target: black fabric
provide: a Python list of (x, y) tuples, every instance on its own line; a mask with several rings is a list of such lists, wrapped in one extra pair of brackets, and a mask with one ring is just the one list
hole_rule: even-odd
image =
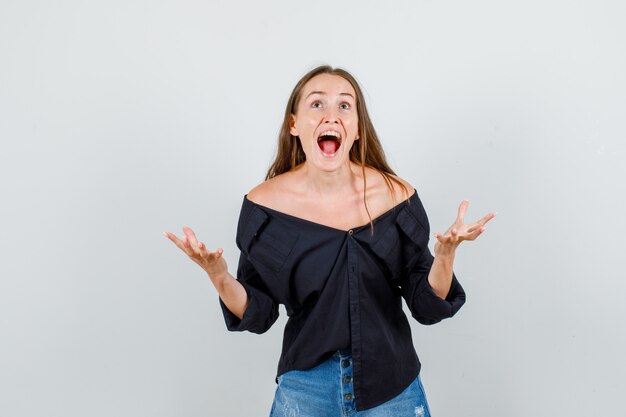
[(282, 351), (278, 365), (277, 376), (291, 370), (306, 370), (320, 364), (340, 349), (351, 349), (354, 363), (354, 392), (357, 411), (369, 409), (398, 395), (415, 379), (420, 370), (420, 363), (413, 345), (409, 323), (402, 309), (402, 298), (404, 298), (414, 318), (420, 323), (430, 325), (454, 315), (465, 302), (465, 292), (454, 274), (449, 293), (444, 301), (434, 293), (427, 279), (434, 258), (427, 247), (430, 233), (428, 219), (416, 191), (412, 196), (375, 219), (373, 236), (369, 224), (345, 231), (296, 217), (257, 204), (244, 197), (238, 225), (236, 242), (241, 252), (236, 278), (248, 292), (249, 304), (241, 321), (219, 299), (228, 330), (262, 333), (268, 330), (278, 317), (278, 304), (284, 304), (289, 318), (285, 327)]

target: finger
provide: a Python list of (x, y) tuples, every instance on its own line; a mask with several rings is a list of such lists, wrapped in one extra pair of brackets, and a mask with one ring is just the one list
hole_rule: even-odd
[(471, 234), (472, 233), (478, 229), (482, 227), (482, 225), (478, 222), (477, 222), (469, 225), (467, 225), (467, 234)]
[(212, 261), (218, 257), (216, 252), (212, 252), (207, 249), (205, 244), (202, 242), (198, 242), (199, 253), (200, 257), (207, 259)]
[(170, 240), (175, 243), (182, 243), (182, 242), (177, 236), (170, 232), (163, 232), (164, 237), (165, 236)]
[(209, 251), (206, 247), (206, 245), (202, 242), (198, 242), (198, 248), (200, 249), (200, 253), (203, 255), (211, 256), (217, 258), (219, 258), (222, 254), (224, 249), (220, 248), (219, 248), (214, 252)]
[(206, 246), (203, 242), (199, 242), (198, 245), (200, 252), (200, 256), (211, 261), (215, 261), (221, 257), (223, 253), (223, 249), (219, 248), (214, 252), (209, 251)]
[(480, 225), (480, 226), (484, 226), (485, 224), (496, 216), (496, 213), (494, 212), (490, 212), (476, 223)]
[(449, 244), (450, 242), (450, 236), (446, 236), (442, 235), (438, 232), (435, 232), (434, 237), (442, 244)]
[(191, 247), (192, 248), (196, 251), (199, 251), (198, 244), (195, 234), (192, 229), (184, 225), (183, 230), (186, 236), (187, 237)]
[(467, 200), (463, 200), (459, 206), (457, 218), (456, 220), (458, 224), (463, 224), (465, 214), (469, 205), (469, 201)]
[(456, 228), (452, 228), (451, 233), (451, 241), (455, 243), (458, 242), (459, 238), (458, 231)]
[(484, 232), (485, 228), (484, 226), (479, 226), (481, 227), (477, 227), (473, 232), (469, 233), (465, 236), (463, 240), (467, 240), (471, 241), (475, 240), (478, 236)]
[(188, 249), (185, 245), (185, 238), (182, 239), (182, 240), (172, 233), (168, 232), (164, 232), (164, 235), (170, 239), (174, 244), (186, 253), (187, 253)]
[(491, 212), (478, 221), (468, 226), (467, 232), (470, 233), (474, 232), (476, 229), (482, 227), (496, 215), (496, 214), (497, 213)]
[(185, 235), (183, 239), (182, 238), (183, 247), (184, 248), (182, 248), (187, 255), (192, 256), (193, 256), (195, 252), (192, 246), (191, 245), (189, 238)]
[(214, 252), (208, 252), (211, 261), (215, 261), (219, 259), (222, 255), (223, 251), (223, 249), (219, 248)]

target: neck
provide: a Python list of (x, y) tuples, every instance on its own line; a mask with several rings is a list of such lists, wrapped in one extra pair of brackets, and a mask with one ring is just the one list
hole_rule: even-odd
[(323, 171), (313, 166), (306, 161), (302, 165), (301, 170), (304, 180), (304, 186), (308, 192), (323, 198), (335, 198), (345, 196), (346, 193), (352, 193), (358, 191), (358, 180), (355, 171), (360, 168), (348, 161), (348, 162), (335, 171)]

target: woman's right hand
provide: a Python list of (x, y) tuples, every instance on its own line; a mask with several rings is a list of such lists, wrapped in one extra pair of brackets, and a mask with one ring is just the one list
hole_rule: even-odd
[(223, 249), (219, 248), (214, 252), (208, 251), (204, 243), (198, 241), (192, 229), (186, 226), (182, 228), (185, 235), (183, 239), (180, 239), (170, 232), (164, 232), (164, 235), (172, 241), (186, 254), (196, 263), (207, 272), (213, 283), (217, 286), (228, 277), (228, 271), (227, 264), (222, 255)]

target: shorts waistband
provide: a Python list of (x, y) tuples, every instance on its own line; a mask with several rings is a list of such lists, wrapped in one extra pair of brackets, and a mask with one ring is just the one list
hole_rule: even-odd
[(350, 357), (351, 355), (351, 350), (349, 349), (340, 349), (335, 352), (334, 356), (341, 358)]

